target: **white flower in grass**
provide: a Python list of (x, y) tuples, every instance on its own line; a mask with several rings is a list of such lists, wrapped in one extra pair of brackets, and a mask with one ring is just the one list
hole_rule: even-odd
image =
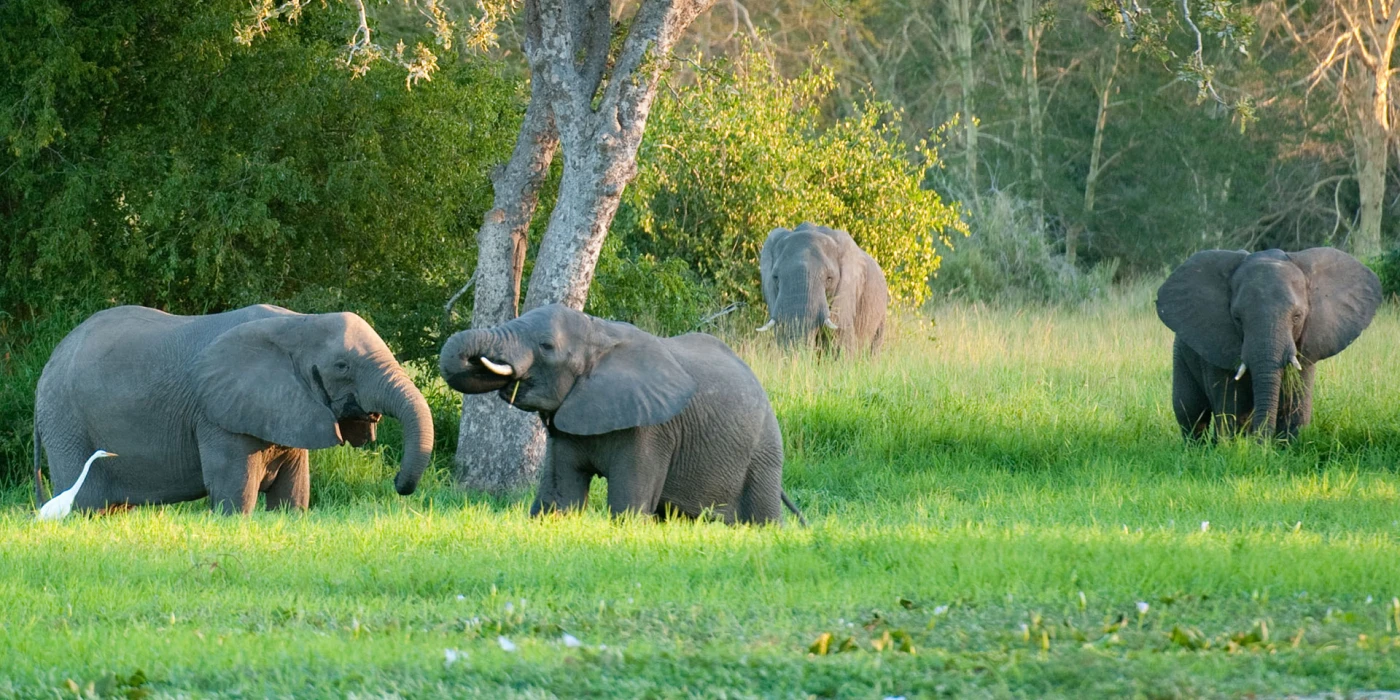
[(1208, 531), (1210, 525), (1210, 521), (1201, 521), (1201, 531), (1204, 532)]
[(938, 617), (947, 613), (949, 609), (949, 605), (938, 605), (933, 610), (933, 614)]
[(456, 600), (461, 601), (465, 601), (466, 597), (462, 594), (457, 594), (456, 596)]
[(514, 603), (510, 601), (507, 601), (504, 606), (504, 609), (507, 614), (514, 612)]
[(504, 636), (498, 636), (497, 642), (501, 649), (507, 652), (514, 652), (518, 650), (518, 646)]
[(467, 655), (466, 653), (454, 648), (449, 648), (444, 650), (445, 662), (445, 666), (450, 666), (465, 658)]
[(1136, 605), (1139, 615), (1145, 615), (1150, 610), (1150, 606), (1147, 602), (1143, 601), (1138, 601)]
[(576, 648), (582, 645), (581, 641), (577, 638), (570, 634), (564, 633), (561, 638), (562, 643), (569, 648)]

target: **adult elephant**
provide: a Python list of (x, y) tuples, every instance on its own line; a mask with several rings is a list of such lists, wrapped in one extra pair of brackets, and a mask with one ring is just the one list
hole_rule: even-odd
[(548, 431), (547, 454), (531, 515), (583, 507), (594, 475), (608, 479), (608, 506), (614, 514), (630, 511), (664, 516), (669, 510), (695, 518), (708, 509), (728, 523), (781, 521), (783, 504), (798, 513), (780, 486), (783, 462), (782, 436), (765, 392), (749, 368), (719, 339), (699, 332), (662, 340), (629, 324), (602, 320), (557, 304), (537, 308), (496, 328), (461, 331), (448, 339), (440, 355), (440, 370), (450, 387), (470, 395), (494, 391), (517, 408), (539, 413)]
[[(1245, 251), (1210, 250), (1196, 253), (1175, 270), (1158, 291), (1156, 307), (1161, 320), (1175, 333), (1172, 404), (1182, 432), (1189, 439), (1205, 437), (1215, 418), (1226, 434), (1245, 427), (1261, 435), (1291, 438), (1311, 419), (1315, 364), (1344, 350), (1369, 325), (1382, 298), (1378, 277), (1354, 258), (1333, 248), (1316, 248), (1290, 253), (1275, 249), (1251, 254)], [(1299, 371), (1298, 382), (1284, 381), (1287, 367)]]
[(157, 504), (191, 500), (207, 495), (216, 511), (250, 513), (260, 492), (266, 492), (266, 508), (307, 508), (309, 495), (308, 451), (348, 443), (358, 446), (372, 439), (381, 413), (400, 419), (404, 429), (404, 456), (395, 484), (399, 494), (412, 494), (432, 454), (433, 426), (427, 404), (378, 335), (363, 319), (352, 313), (305, 315), (263, 304), (208, 316), (178, 316), (139, 306), (116, 307), (94, 314), (72, 331), (56, 348), (39, 379), (36, 399), (34, 467), (39, 478), (40, 445), (47, 451), (55, 491), (72, 485), (86, 457), (99, 448), (119, 454), (92, 470), (74, 505), (90, 510), (112, 504)]
[(760, 262), (762, 292), (768, 309), (769, 320), (757, 330), (767, 332), (776, 326), (779, 339), (785, 346), (800, 342), (815, 342), (822, 346), (832, 345), (846, 351), (866, 350), (877, 352), (882, 344), (889, 296), (886, 279), (877, 262), (857, 245), (847, 232), (805, 222), (795, 229), (777, 228), (770, 232), (761, 251)]

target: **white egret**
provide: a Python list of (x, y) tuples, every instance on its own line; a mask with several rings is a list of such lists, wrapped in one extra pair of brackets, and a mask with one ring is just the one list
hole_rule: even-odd
[(63, 519), (69, 515), (72, 509), (74, 501), (88, 474), (91, 466), (98, 459), (118, 456), (116, 454), (99, 449), (91, 455), (84, 465), (79, 477), (72, 487), (59, 494), (42, 505), (36, 518), (42, 521)]

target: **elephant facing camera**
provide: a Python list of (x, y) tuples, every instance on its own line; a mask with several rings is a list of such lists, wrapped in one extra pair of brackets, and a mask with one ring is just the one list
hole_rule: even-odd
[(883, 342), (889, 295), (886, 279), (878, 263), (857, 245), (852, 237), (844, 231), (804, 222), (794, 229), (777, 228), (769, 233), (760, 254), (760, 270), (762, 291), (768, 311), (768, 321), (756, 330), (762, 333), (773, 332), (783, 347), (804, 345), (850, 352), (863, 351), (878, 352)]
[(1203, 439), (1241, 431), (1289, 440), (1311, 420), (1316, 363), (1339, 353), (1357, 339), (1371, 321), (1382, 298), (1380, 282), (1375, 273), (1347, 253), (1324, 247), (1290, 253), (1275, 249), (1258, 252), (1212, 250), (1199, 252), (1180, 265), (1159, 288), (1156, 305), (1159, 318), (1174, 332), (1172, 408), (1186, 439)]
[(748, 366), (721, 340), (701, 332), (661, 339), (629, 324), (598, 319), (558, 304), (537, 308), (495, 328), (464, 330), (447, 339), (439, 359), (439, 370), (451, 388), (470, 395), (493, 392), (515, 408), (539, 414), (548, 428), (548, 444), (532, 515), (583, 508), (594, 476), (606, 478), (611, 513), (637, 512), (655, 516), (670, 512), (698, 518), (707, 513), (727, 522), (781, 522), (784, 504), (801, 518), (781, 487), (783, 454), (781, 433), (766, 394)]

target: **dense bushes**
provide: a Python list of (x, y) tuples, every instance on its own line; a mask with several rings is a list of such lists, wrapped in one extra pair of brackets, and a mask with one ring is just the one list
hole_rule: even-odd
[(464, 280), (474, 255), (473, 232), (492, 196), (486, 170), (509, 154), (520, 104), (515, 87), (497, 77), (490, 66), (453, 63), (432, 81), (406, 92), (401, 73), (387, 67), (356, 80), (340, 65), (348, 8), (335, 3), (247, 47), (235, 45), (233, 27), (249, 7), (241, 0), (59, 3), (54, 0), (17, 0), (0, 6), (0, 249), (0, 311), (21, 317), (58, 310), (133, 302), (181, 313), (211, 312), (255, 302), (279, 302), (304, 311), (351, 309), (366, 315), (403, 357), (422, 357), (435, 352), (442, 301)]
[(928, 297), (927, 279), (939, 268), (939, 246), (948, 247), (950, 236), (965, 231), (957, 209), (920, 185), (926, 168), (938, 166), (936, 151), (921, 143), (913, 160), (900, 137), (899, 115), (886, 104), (867, 100), (855, 106), (853, 115), (823, 127), (819, 107), (834, 87), (831, 72), (817, 66), (794, 80), (781, 79), (764, 55), (748, 50), (733, 60), (713, 63), (696, 71), (696, 83), (659, 96), (640, 152), (638, 179), (628, 188), (616, 231), (638, 250), (663, 260), (682, 258), (725, 298), (750, 301), (759, 298), (758, 253), (768, 232), (776, 226), (792, 227), (806, 220), (845, 229), (884, 266), (895, 298), (918, 303)]

